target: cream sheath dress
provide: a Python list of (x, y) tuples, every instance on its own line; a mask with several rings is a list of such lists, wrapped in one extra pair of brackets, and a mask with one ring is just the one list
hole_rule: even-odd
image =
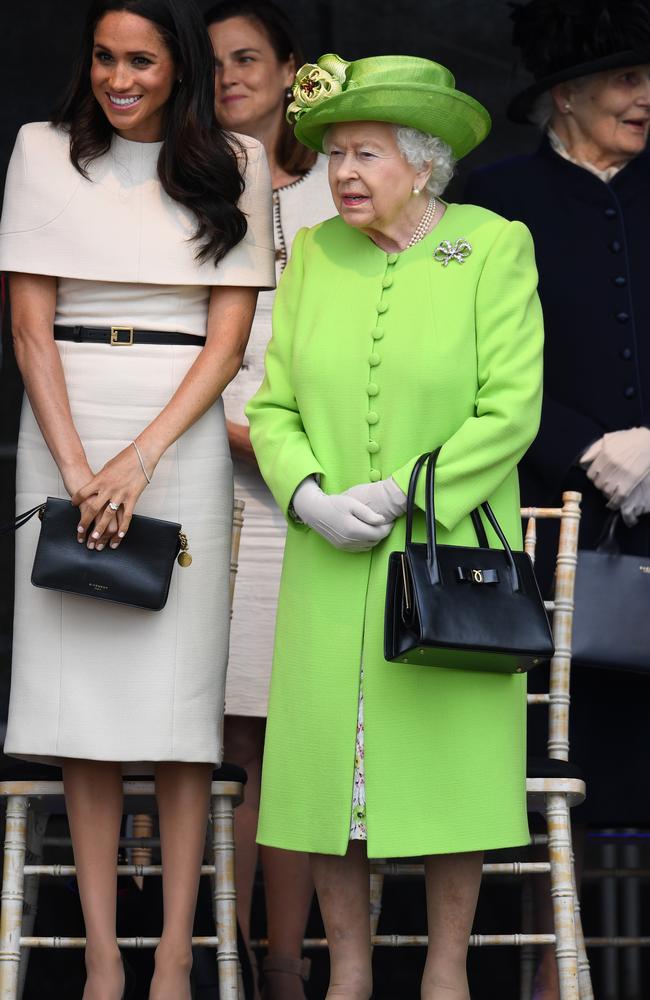
[[(222, 722), (229, 625), (228, 586), (232, 504), (232, 472), (222, 401), (218, 400), (163, 456), (135, 512), (180, 522), (189, 538), (193, 561), (189, 569), (175, 566), (167, 605), (158, 613), (35, 588), (29, 581), (39, 527), (36, 518), (17, 533), (14, 645), (6, 754), (52, 762), (69, 757), (123, 762), (127, 771), (145, 763), (165, 760), (219, 763), (222, 753)], [(270, 179), (262, 146), (245, 138), (247, 150), (246, 189), (240, 204), (248, 219), (247, 237), (218, 265), (195, 262), (194, 215), (167, 197), (158, 180), (156, 166), (161, 143), (135, 143), (115, 136), (108, 152), (90, 165), (88, 181), (72, 167), (67, 133), (42, 122), (22, 127), (10, 164), (0, 234), (0, 269), (57, 276), (56, 324), (130, 327), (205, 335), (210, 285), (274, 286)], [(94, 471), (131, 442), (167, 403), (201, 349), (197, 346), (153, 345), (118, 346), (57, 342), (75, 425)], [(64, 485), (25, 396), (21, 418), (17, 470), (17, 512), (24, 511), (50, 496), (67, 498)]]
[[(231, 715), (266, 717), (273, 651), (276, 612), (286, 532), (286, 521), (276, 504), (256, 465), (234, 458), (235, 495), (246, 501), (230, 638), (230, 649), (226, 690), (226, 713)], [(310, 227), (336, 214), (327, 177), (327, 157), (319, 156), (313, 167), (302, 178), (273, 192), (273, 214), (276, 266), (276, 276), (278, 281), (287, 262), (296, 233), (302, 226)], [(248, 425), (244, 407), (261, 385), (264, 375), (264, 357), (272, 331), (272, 310), (275, 291), (262, 291), (259, 296), (251, 334), (241, 371), (223, 393), (226, 417), (233, 422)]]

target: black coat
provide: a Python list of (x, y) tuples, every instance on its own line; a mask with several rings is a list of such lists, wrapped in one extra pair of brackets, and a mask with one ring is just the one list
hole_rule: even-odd
[[(514, 157), (472, 173), (466, 186), (465, 200), (527, 224), (534, 239), (545, 324), (545, 390), (540, 432), (520, 466), (522, 502), (539, 506), (559, 503), (562, 489), (577, 489), (583, 494), (580, 547), (594, 548), (609, 514), (604, 497), (591, 483), (576, 462), (589, 445), (607, 432), (650, 423), (650, 155), (647, 151), (629, 163), (608, 184), (556, 154), (545, 138), (536, 154)], [(650, 682), (645, 678), (578, 668), (573, 672), (572, 755), (585, 769), (589, 787), (587, 817), (597, 821), (640, 820), (650, 816), (650, 802), (638, 801), (634, 781), (627, 782), (632, 758), (650, 768), (650, 751), (645, 744), (650, 707)], [(624, 551), (650, 555), (650, 515), (645, 515), (635, 529), (620, 528), (619, 540)], [(552, 526), (540, 524), (539, 570), (542, 585), (548, 590), (552, 573), (552, 546), (545, 543)], [(612, 756), (617, 742), (621, 756)]]

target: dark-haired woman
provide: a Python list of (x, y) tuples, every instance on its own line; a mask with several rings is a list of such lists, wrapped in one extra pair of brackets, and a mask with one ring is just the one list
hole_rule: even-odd
[(260, 144), (222, 133), (213, 116), (213, 57), (201, 16), (192, 3), (175, 0), (96, 0), (89, 13), (82, 57), (69, 93), (53, 123), (35, 123), (22, 128), (10, 166), (0, 237), (0, 269), (10, 270), (14, 340), (26, 390), (18, 450), (18, 510), (51, 496), (70, 497), (80, 510), (78, 541), (93, 550), (120, 545), (134, 512), (181, 522), (192, 544), (194, 564), (175, 572), (166, 608), (157, 615), (30, 587), (29, 574), (38, 528), (25, 527), (18, 535), (13, 675), (6, 753), (62, 765), (87, 940), (85, 1000), (119, 1000), (125, 985), (115, 932), (116, 858), (122, 808), (121, 771), (155, 767), (163, 859), (164, 925), (151, 986), (150, 1000), (189, 1000), (192, 927), (213, 766), (221, 760), (221, 721), (228, 632), (228, 571), (232, 493), (231, 465), (220, 394), (239, 368), (254, 311), (257, 288), (274, 284), (268, 171)]
[[(235, 494), (245, 499), (246, 507), (232, 625), (227, 679), (225, 738), (227, 757), (247, 768), (246, 802), (236, 811), (236, 854), (239, 919), (244, 935), (248, 938), (252, 892), (258, 854), (256, 843), (261, 768), (273, 647), (275, 616), (286, 530), (285, 520), (261, 476), (251, 448), (244, 407), (262, 383), (264, 355), (271, 336), (271, 316), (274, 294), (271, 290), (260, 295), (242, 370), (223, 395), (234, 465)], [(228, 0), (209, 9), (206, 18), (216, 57), (216, 113), (224, 126), (257, 138), (265, 147), (272, 175), (277, 278), (283, 273), (297, 229), (324, 221), (335, 212), (328, 184), (326, 159), (298, 143), (285, 116), (296, 68), (303, 63), (301, 47), (291, 22), (279, 8), (262, 0)], [(301, 977), (307, 974), (307, 964), (301, 960), (302, 939), (313, 888), (307, 857), (263, 847), (260, 853), (264, 873), (269, 952), (264, 961), (265, 1000), (303, 1000)]]

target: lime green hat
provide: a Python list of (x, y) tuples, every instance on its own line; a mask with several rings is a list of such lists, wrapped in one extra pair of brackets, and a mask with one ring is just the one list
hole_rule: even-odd
[(472, 97), (455, 89), (455, 77), (442, 65), (427, 59), (400, 55), (369, 57), (349, 63), (332, 53), (320, 57), (315, 64), (306, 64), (299, 69), (293, 87), (294, 100), (287, 109), (287, 118), (294, 125), (297, 140), (322, 153), (325, 131), (334, 123), (358, 121), (381, 121), (414, 128), (440, 138), (450, 146), (456, 158), (461, 158), (482, 142), (489, 132), (491, 120), (487, 110)]

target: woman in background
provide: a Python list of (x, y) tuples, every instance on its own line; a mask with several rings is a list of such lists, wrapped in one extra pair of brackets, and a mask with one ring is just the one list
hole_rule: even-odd
[[(229, 438), (234, 462), (235, 494), (246, 502), (233, 614), (226, 693), (226, 755), (248, 771), (245, 802), (235, 813), (237, 879), (239, 920), (245, 939), (249, 941), (250, 908), (258, 854), (256, 839), (261, 773), (277, 599), (286, 530), (284, 519), (260, 474), (250, 443), (244, 407), (262, 382), (264, 354), (271, 335), (271, 314), (274, 297), (273, 291), (261, 293), (242, 369), (224, 396)], [(277, 278), (285, 267), (298, 228), (316, 224), (335, 213), (328, 185), (326, 159), (298, 143), (285, 116), (296, 68), (302, 63), (302, 47), (288, 18), (278, 7), (263, 0), (228, 0), (209, 9), (205, 17), (216, 57), (216, 114), (223, 126), (255, 137), (264, 145), (271, 169)], [(308, 960), (301, 960), (302, 938), (314, 888), (305, 855), (262, 847), (260, 853), (264, 876), (269, 948), (263, 967), (266, 1000), (303, 1000), (302, 978), (308, 976)]]

